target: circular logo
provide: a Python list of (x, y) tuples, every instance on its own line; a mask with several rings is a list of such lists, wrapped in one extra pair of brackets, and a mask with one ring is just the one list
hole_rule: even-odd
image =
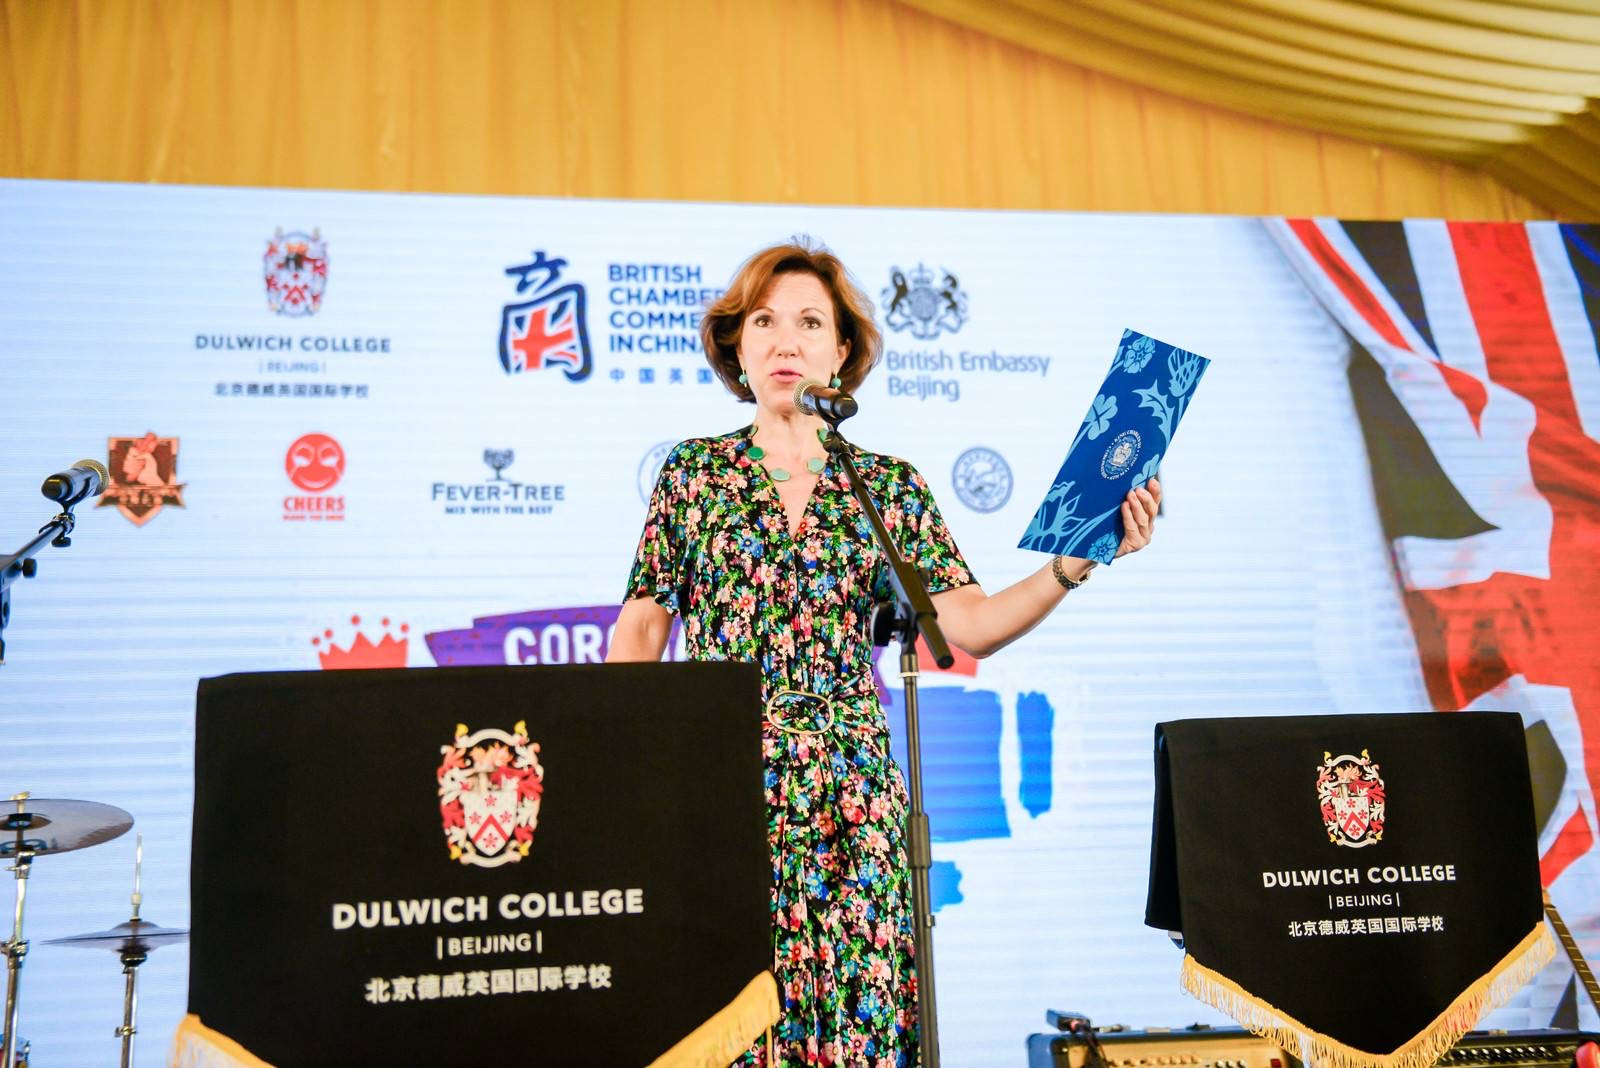
[(968, 507), (978, 512), (985, 513), (997, 511), (1009, 501), (1013, 487), (1013, 476), (1008, 464), (998, 452), (984, 447), (974, 447), (965, 451), (957, 458), (951, 475), (958, 497)]
[(286, 473), (295, 486), (308, 492), (323, 492), (338, 482), (345, 468), (345, 455), (339, 443), (331, 437), (320, 433), (302, 435), (289, 447), (285, 460)]
[(637, 486), (641, 500), (648, 504), (659, 476), (662, 465), (677, 443), (673, 441), (664, 441), (652, 447), (644, 456), (640, 463), (637, 474)]
[(1116, 479), (1127, 473), (1138, 459), (1142, 445), (1142, 439), (1137, 431), (1130, 429), (1117, 434), (1102, 456), (1101, 471), (1105, 479)]

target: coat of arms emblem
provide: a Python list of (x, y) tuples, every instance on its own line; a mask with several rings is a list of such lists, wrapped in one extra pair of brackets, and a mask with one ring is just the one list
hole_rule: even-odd
[(1380, 766), (1372, 761), (1367, 750), (1363, 749), (1359, 757), (1349, 754), (1333, 755), (1326, 751), (1317, 776), (1317, 793), (1321, 815), (1331, 843), (1358, 849), (1382, 840), (1385, 821), (1386, 801), (1385, 785), (1379, 774)]
[(267, 302), (273, 313), (290, 317), (305, 317), (315, 314), (320, 308), (327, 282), (327, 243), (315, 228), (309, 235), (298, 230), (287, 234), (280, 228), (268, 241), (263, 261)]
[(182, 496), (184, 485), (177, 481), (178, 439), (158, 437), (153, 431), (139, 437), (113, 437), (108, 440), (108, 468), (110, 483), (98, 502), (98, 507), (114, 506), (136, 526), (142, 526), (168, 505), (184, 507)]
[(954, 274), (945, 269), (938, 278), (920, 262), (915, 269), (904, 273), (897, 267), (891, 271), (891, 284), (882, 291), (881, 297), (885, 306), (885, 324), (895, 331), (908, 331), (918, 340), (931, 340), (944, 331), (956, 333), (967, 319), (967, 298)]
[(466, 865), (496, 867), (523, 859), (529, 852), (541, 805), (543, 769), (539, 761), (540, 745), (529, 740), (525, 723), (520, 720), (510, 733), (492, 727), (469, 733), (465, 724), (457, 724), (454, 741), (441, 747), (442, 761), (437, 773), (442, 823), (451, 859)]
[(504, 273), (517, 279), (516, 294), (530, 298), (503, 306), (499, 343), (499, 359), (507, 375), (559, 367), (570, 382), (589, 378), (594, 366), (586, 325), (586, 290), (580, 282), (557, 284), (567, 260), (547, 257), (543, 251), (536, 251), (532, 262), (507, 268)]

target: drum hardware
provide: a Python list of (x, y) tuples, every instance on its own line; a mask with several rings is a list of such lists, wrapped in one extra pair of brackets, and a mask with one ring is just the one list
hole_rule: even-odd
[(114, 806), (84, 801), (32, 798), (27, 791), (9, 796), (16, 809), (0, 814), (0, 857), (12, 861), (7, 869), (14, 874), (15, 900), (12, 937), (3, 944), (6, 960), (6, 993), (3, 1023), (4, 1038), (0, 1043), (0, 1068), (24, 1068), (26, 1062), (17, 1060), (17, 1021), (21, 970), (29, 945), (22, 935), (28, 878), (34, 858), (93, 846), (116, 838), (132, 827), (133, 819), (127, 812)]
[(1582, 954), (1578, 945), (1556, 907), (1547, 888), (1542, 891), (1544, 910), (1558, 936), (1558, 940), (1567, 954), (1577, 976), (1597, 1011), (1600, 1011), (1600, 985)]
[(1029, 1068), (1303, 1068), (1302, 1063), (1269, 1040), (1237, 1028), (1221, 1028), (1199, 1023), (1183, 1028), (1155, 1028), (1136, 1030), (1120, 1025), (1094, 1027), (1083, 1014), (1050, 1010), (1045, 1019), (1057, 1030), (1052, 1034), (1033, 1034), (1027, 1040)]
[(125, 979), (123, 1022), (113, 1033), (122, 1040), (120, 1068), (133, 1068), (133, 1036), (137, 1033), (136, 1022), (137, 1003), (136, 984), (137, 968), (147, 959), (150, 952), (159, 946), (187, 941), (188, 933), (186, 929), (166, 929), (139, 917), (142, 898), (140, 887), (142, 860), (142, 834), (136, 838), (136, 850), (131, 919), (107, 930), (49, 940), (47, 944), (110, 949), (122, 960)]

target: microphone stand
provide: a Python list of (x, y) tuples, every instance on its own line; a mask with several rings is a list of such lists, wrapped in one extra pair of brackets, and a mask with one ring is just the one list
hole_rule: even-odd
[(850, 455), (847, 441), (838, 433), (838, 418), (822, 413), (830, 428), (822, 442), (832, 458), (843, 468), (889, 564), (895, 599), (876, 606), (872, 625), (875, 644), (880, 633), (900, 641), (907, 735), (909, 808), (906, 828), (907, 848), (912, 879), (913, 928), (921, 1068), (938, 1068), (939, 1062), (932, 938), (933, 918), (930, 897), (931, 846), (928, 820), (923, 804), (917, 690), (919, 670), (916, 640), (920, 632), (939, 666), (947, 668), (955, 661), (937, 623), (937, 615), (920, 574), (901, 557)]
[(37, 561), (33, 558), (47, 543), (56, 547), (65, 547), (71, 544), (71, 535), (76, 521), (72, 509), (83, 497), (63, 502), (63, 510), (48, 523), (28, 542), (13, 554), (0, 558), (0, 666), (4, 665), (5, 649), (3, 632), (10, 616), (10, 593), (13, 582), (20, 577), (32, 578), (37, 572)]

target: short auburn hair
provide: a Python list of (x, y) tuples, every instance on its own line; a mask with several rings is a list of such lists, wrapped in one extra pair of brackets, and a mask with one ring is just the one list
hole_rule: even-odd
[(778, 275), (800, 273), (816, 276), (832, 298), (838, 342), (850, 346), (839, 374), (844, 391), (855, 390), (881, 358), (882, 336), (873, 320), (873, 307), (869, 298), (851, 278), (842, 263), (831, 251), (802, 237), (791, 241), (758, 251), (740, 266), (721, 298), (709, 306), (700, 323), (700, 335), (709, 365), (726, 387), (742, 401), (754, 402), (753, 390), (739, 382), (741, 369), (737, 350), (746, 316), (758, 305)]

